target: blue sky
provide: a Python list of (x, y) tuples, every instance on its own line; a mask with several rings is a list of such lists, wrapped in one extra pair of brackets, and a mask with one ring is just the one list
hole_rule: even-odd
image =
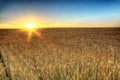
[(32, 15), (30, 16), (35, 16), (44, 20), (49, 21), (55, 23), (53, 22), (68, 23), (101, 23), (99, 24), (106, 23), (112, 23), (116, 24), (120, 22), (120, 1), (118, 0), (68, 0), (70, 1), (66, 0), (43, 0), (45, 1), (41, 0), (26, 0), (22, 1), (18, 0), (2, 0), (4, 1), (0, 1), (1, 6), (0, 10), (0, 14), (1, 22), (5, 23), (6, 22), (10, 22), (10, 21), (18, 18), (19, 20), (18, 16), (21, 17), (24, 15), (25, 16)]

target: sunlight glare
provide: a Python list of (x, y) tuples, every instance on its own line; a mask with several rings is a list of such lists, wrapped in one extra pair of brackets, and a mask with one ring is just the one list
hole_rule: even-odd
[(26, 27), (27, 28), (31, 29), (37, 27), (33, 24), (27, 24)]

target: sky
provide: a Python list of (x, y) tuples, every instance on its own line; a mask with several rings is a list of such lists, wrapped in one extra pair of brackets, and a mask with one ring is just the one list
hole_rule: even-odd
[(25, 27), (26, 24), (34, 24), (38, 27), (46, 27), (44, 28), (51, 27), (73, 27), (119, 27), (120, 25), (120, 1), (118, 0), (0, 0), (0, 28), (20, 28)]

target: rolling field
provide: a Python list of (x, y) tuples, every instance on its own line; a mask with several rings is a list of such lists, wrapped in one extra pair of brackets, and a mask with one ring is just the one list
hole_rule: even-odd
[(27, 32), (25, 32), (15, 29), (8, 30), (6, 29), (1, 29), (0, 32), (0, 80), (120, 80), (120, 28), (118, 29), (109, 29), (83, 29), (77, 28), (79, 29), (46, 29), (38, 30), (38, 32), (42, 34), (42, 39), (37, 36), (37, 35), (33, 34), (31, 39), (28, 44), (26, 49), (27, 39)]

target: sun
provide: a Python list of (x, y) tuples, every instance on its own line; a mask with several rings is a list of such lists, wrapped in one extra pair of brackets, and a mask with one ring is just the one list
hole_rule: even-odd
[(27, 33), (27, 38), (26, 51), (28, 48), (28, 46), (33, 35), (34, 34), (38, 36), (41, 40), (43, 39), (42, 35), (40, 31), (37, 31), (38, 28), (37, 28), (35, 24), (29, 24), (25, 25), (26, 30), (25, 28), (25, 30)]
[(31, 29), (35, 28), (36, 26), (33, 24), (28, 24), (27, 23), (26, 28)]

